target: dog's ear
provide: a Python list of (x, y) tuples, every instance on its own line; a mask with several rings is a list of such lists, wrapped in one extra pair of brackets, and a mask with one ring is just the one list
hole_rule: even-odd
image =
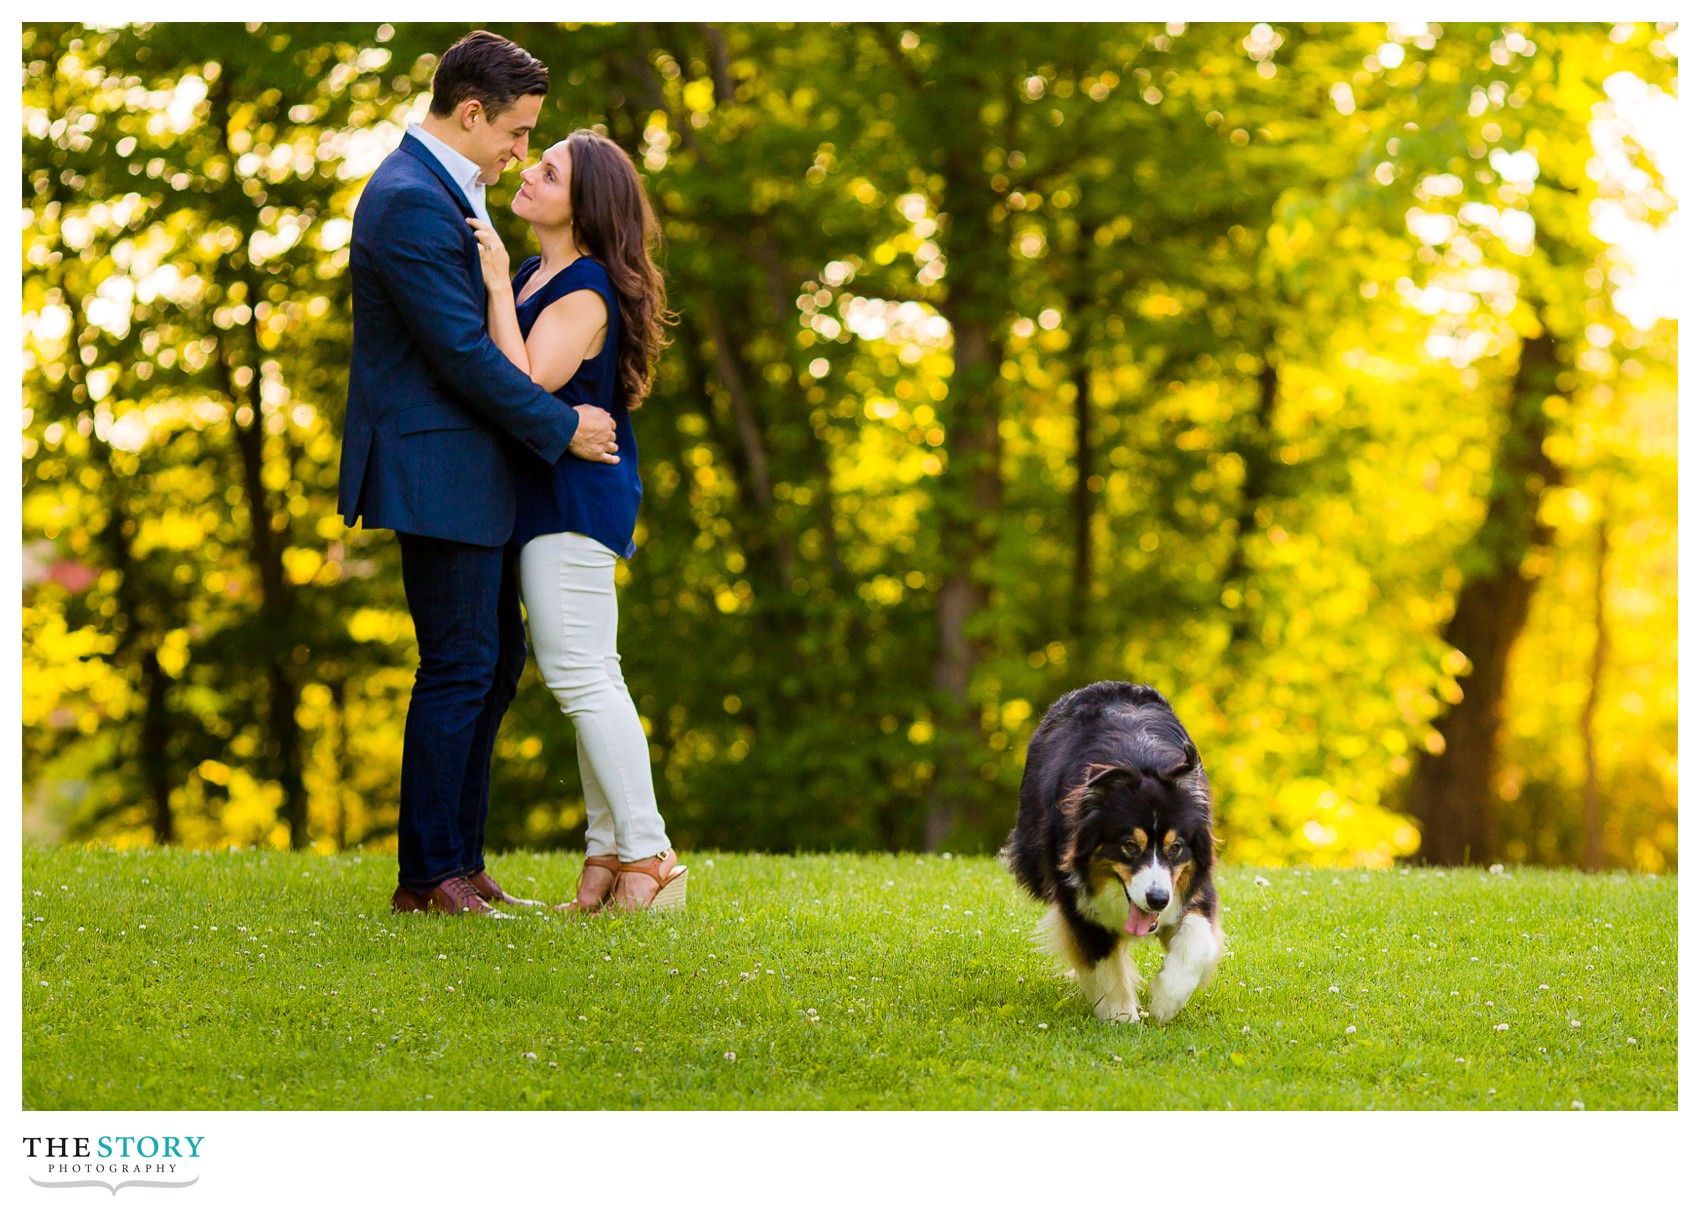
[(1094, 816), (1096, 807), (1101, 804), (1106, 793), (1114, 788), (1138, 781), (1142, 776), (1140, 771), (1125, 767), (1095, 763), (1088, 766), (1086, 779), (1074, 787), (1061, 801), (1059, 806), (1065, 815), (1083, 822)]
[(1078, 786), (1071, 796), (1074, 810), (1082, 816), (1090, 816), (1109, 792), (1118, 788), (1137, 784), (1143, 776), (1143, 772), (1133, 768), (1111, 765), (1093, 764), (1087, 767), (1088, 778)]
[(1065, 796), (1060, 806), (1070, 823), (1065, 844), (1059, 857), (1061, 866), (1066, 869), (1072, 869), (1090, 859), (1096, 848), (1104, 821), (1100, 811), (1107, 793), (1115, 788), (1137, 783), (1145, 776), (1141, 771), (1126, 767), (1094, 763), (1086, 768), (1087, 777)]
[(1196, 747), (1188, 740), (1183, 743), (1183, 755), (1180, 763), (1167, 771), (1161, 773), (1160, 777), (1169, 782), (1173, 782), (1192, 772), (1198, 767), (1199, 757)]
[(1131, 768), (1120, 766), (1094, 764), (1088, 767), (1089, 776), (1084, 785), (1083, 789), (1090, 794), (1100, 795), (1117, 786), (1135, 782), (1141, 777), (1141, 772)]

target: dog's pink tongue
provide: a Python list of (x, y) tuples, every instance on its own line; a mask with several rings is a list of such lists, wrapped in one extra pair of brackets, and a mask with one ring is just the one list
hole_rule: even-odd
[(1155, 927), (1159, 915), (1141, 910), (1138, 906), (1130, 901), (1128, 918), (1124, 924), (1124, 932), (1137, 937), (1145, 935)]

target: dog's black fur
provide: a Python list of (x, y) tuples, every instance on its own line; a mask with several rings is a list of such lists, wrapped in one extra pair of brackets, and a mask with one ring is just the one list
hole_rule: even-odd
[[(1184, 945), (1188, 955), (1162, 991), (1154, 984), (1153, 1014), (1167, 1019), (1213, 971), (1221, 948), (1217, 895), (1211, 877), (1214, 855), (1211, 794), (1196, 746), (1164, 697), (1150, 686), (1101, 681), (1070, 693), (1051, 706), (1029, 743), (1017, 821), (1002, 855), (1022, 888), (1051, 907), (1052, 946), (1072, 960), (1083, 985), (1093, 992), (1088, 974), (1139, 935), (1155, 933), (1173, 958), (1176, 936), (1190, 918), (1201, 918), (1209, 933), (1193, 926)], [(1137, 1017), (1137, 972), (1126, 959), (1128, 994), (1096, 1007), (1103, 1017)], [(1122, 923), (1117, 891), (1126, 896), (1126, 924)], [(1194, 971), (1191, 985), (1183, 969)]]

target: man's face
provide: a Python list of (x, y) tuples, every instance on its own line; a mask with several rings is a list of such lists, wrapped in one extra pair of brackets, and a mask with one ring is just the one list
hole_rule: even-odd
[(511, 106), (494, 117), (477, 101), (465, 103), (474, 107), (469, 115), (471, 125), (466, 127), (468, 147), (462, 150), (481, 168), (480, 179), (485, 185), (494, 183), (508, 163), (526, 160), (529, 137), (537, 122), (543, 98), (540, 94), (519, 97)]

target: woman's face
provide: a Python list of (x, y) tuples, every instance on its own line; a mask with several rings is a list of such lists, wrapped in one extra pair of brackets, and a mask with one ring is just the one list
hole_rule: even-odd
[(512, 202), (512, 209), (517, 216), (541, 227), (562, 227), (571, 223), (570, 187), (571, 161), (567, 143), (563, 140), (543, 152), (538, 163), (520, 172), (521, 185)]

